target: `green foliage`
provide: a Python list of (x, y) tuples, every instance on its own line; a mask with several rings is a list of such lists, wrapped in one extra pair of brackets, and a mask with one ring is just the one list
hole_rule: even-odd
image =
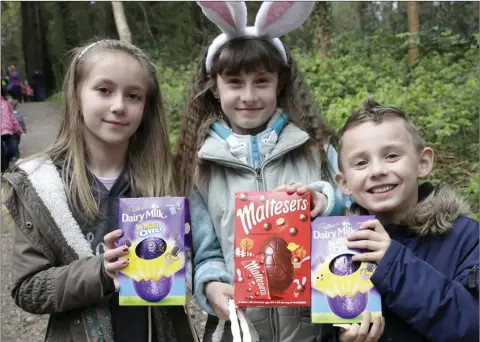
[[(369, 96), (373, 96), (379, 103), (399, 107), (407, 113), (418, 127), (425, 142), (435, 150), (436, 156), (435, 166), (428, 180), (436, 184), (448, 183), (458, 188), (463, 195), (468, 197), (474, 212), (478, 213), (479, 183), (478, 150), (479, 144), (479, 85), (478, 81), (479, 65), (478, 35), (467, 39), (450, 30), (442, 31), (435, 28), (421, 33), (421, 56), (412, 68), (407, 62), (408, 34), (403, 33), (395, 34), (390, 28), (378, 29), (375, 34), (359, 37), (355, 32), (335, 35), (332, 43), (334, 57), (330, 59), (318, 59), (306, 42), (299, 44), (300, 48), (293, 50), (293, 54), (309, 85), (315, 102), (336, 130), (340, 129), (345, 121)], [(197, 60), (190, 59), (188, 63), (174, 63), (170, 57), (166, 62), (163, 54), (150, 53), (158, 56), (157, 62), (159, 79), (168, 119), (171, 144), (175, 146), (179, 135), (180, 123)], [(54, 99), (60, 98), (55, 94)]]
[(50, 98), (49, 96), (48, 101), (52, 102), (58, 105), (61, 105), (63, 92), (60, 92), (62, 91), (54, 93)]
[(189, 88), (195, 68), (195, 63), (186, 66), (181, 65), (174, 69), (172, 67), (159, 64), (158, 69), (159, 81), (162, 94), (168, 119), (170, 139), (173, 149), (175, 148), (178, 136), (180, 132), (181, 118), (185, 106)]
[[(443, 41), (443, 52), (434, 51), (422, 56), (412, 68), (408, 66), (405, 39), (405, 35), (389, 36), (382, 32), (367, 39), (360, 45), (343, 37), (341, 42), (334, 41), (336, 59), (320, 60), (314, 56), (302, 54), (299, 50), (294, 52), (310, 86), (316, 102), (335, 129), (340, 129), (345, 121), (369, 96), (373, 96), (379, 103), (398, 107), (405, 111), (418, 127), (425, 142), (436, 150), (436, 164), (429, 180), (436, 184), (447, 183), (459, 188), (464, 195), (468, 196), (475, 212), (478, 212), (478, 191), (479, 103), (478, 62), (479, 58), (478, 41), (468, 47), (453, 52), (450, 45), (458, 45), (458, 36), (449, 31), (442, 33), (435, 41)], [(389, 41), (390, 49), (372, 48), (384, 45)]]
[(8, 65), (15, 64), (18, 71), (20, 71), (24, 76), (24, 62), (23, 57), (22, 34), (22, 23), (20, 11), (21, 6), (20, 2), (3, 2), (1, 6), (1, 46), (2, 50), (1, 57), (2, 76), (6, 70)]

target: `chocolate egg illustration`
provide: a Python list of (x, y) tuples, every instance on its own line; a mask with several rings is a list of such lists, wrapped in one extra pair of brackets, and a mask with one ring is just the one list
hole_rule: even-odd
[(134, 288), (139, 297), (146, 301), (151, 302), (157, 302), (165, 298), (169, 293), (173, 285), (173, 275), (170, 277), (162, 277), (157, 281), (153, 280), (149, 280), (133, 281)]
[(266, 240), (260, 249), (260, 253), (263, 253), (264, 257), (264, 262), (266, 269), (270, 293), (273, 294), (280, 294), (289, 288), (294, 278), (294, 271), (292, 263), (292, 252), (287, 248), (288, 244), (283, 238), (275, 236)]
[[(339, 296), (334, 297), (334, 298), (327, 296), (327, 302), (333, 313), (340, 317), (347, 319), (359, 316), (365, 309), (368, 303), (368, 292), (364, 293), (358, 292), (354, 297), (347, 295), (343, 297)], [(344, 254), (336, 257), (329, 263), (329, 268), (332, 273), (338, 276), (347, 276), (356, 272), (360, 268), (361, 262), (352, 261), (353, 254)]]
[(333, 313), (340, 317), (345, 319), (349, 319), (354, 318), (360, 315), (365, 309), (368, 303), (368, 292), (364, 293), (359, 292), (353, 297), (347, 295), (343, 297), (339, 296), (334, 297), (334, 298), (327, 296), (327, 301), (329, 306)]
[(361, 263), (356, 261), (352, 261), (353, 254), (343, 254), (345, 255), (340, 255), (334, 258), (329, 265), (330, 271), (334, 274), (340, 276), (344, 276), (355, 273), (360, 267)]
[(165, 251), (167, 246), (166, 242), (162, 239), (158, 237), (151, 237), (146, 239), (145, 239), (138, 244), (136, 248), (136, 255), (140, 258), (145, 260), (149, 260), (157, 258), (161, 256)]

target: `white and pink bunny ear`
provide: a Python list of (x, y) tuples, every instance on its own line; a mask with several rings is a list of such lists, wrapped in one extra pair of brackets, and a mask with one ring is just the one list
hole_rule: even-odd
[(259, 37), (276, 38), (280, 37), (300, 27), (306, 20), (312, 11), (315, 3), (314, 1), (276, 1), (272, 2), (264, 2), (261, 6), (257, 14), (255, 24), (255, 28)]
[(244, 1), (234, 2), (218, 1), (198, 1), (197, 3), (201, 8), (205, 16), (219, 27), (222, 32), (231, 37), (242, 35), (246, 27), (247, 19), (247, 10)]

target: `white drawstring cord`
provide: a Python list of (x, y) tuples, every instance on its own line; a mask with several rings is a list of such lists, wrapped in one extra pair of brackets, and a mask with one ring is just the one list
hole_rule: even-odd
[[(229, 317), (231, 321), (233, 340), (233, 342), (242, 342), (242, 333), (243, 335), (243, 342), (257, 342), (259, 339), (258, 333), (256, 331), (252, 323), (250, 323), (246, 316), (244, 312), (236, 307), (233, 299), (230, 299), (228, 303), (229, 311)], [(240, 321), (240, 325), (239, 327), (238, 321)]]
[(219, 320), (219, 321), (213, 334), (212, 335), (212, 342), (221, 342), (222, 337), (224, 332), (225, 320)]
[(152, 324), (151, 319), (152, 321), (151, 312), (151, 308), (149, 305), (148, 310), (148, 341), (151, 342), (152, 342)]
[[(233, 342), (242, 342), (242, 333), (243, 335), (243, 342), (255, 342), (259, 341), (259, 336), (253, 325), (246, 317), (243, 311), (236, 307), (233, 299), (229, 299), (228, 302), (229, 317), (231, 324), (231, 330), (233, 338)], [(222, 337), (224, 332), (224, 328), (226, 321), (219, 319), (217, 326), (212, 336), (212, 342), (221, 342)]]
[[(233, 342), (242, 342), (242, 340), (240, 328), (237, 316), (237, 310), (233, 300), (229, 298), (228, 303), (229, 316), (231, 323), (231, 330), (233, 338)], [(245, 339), (245, 335), (244, 333), (244, 337)]]

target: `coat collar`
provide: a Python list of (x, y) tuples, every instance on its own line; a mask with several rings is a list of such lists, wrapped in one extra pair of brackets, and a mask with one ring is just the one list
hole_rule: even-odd
[[(271, 159), (289, 149), (302, 145), (308, 141), (309, 135), (304, 131), (292, 123), (288, 123), (282, 131), (275, 146), (267, 159)], [(234, 157), (224, 143), (220, 142), (218, 139), (208, 136), (198, 154), (200, 159), (220, 160), (237, 164), (240, 163), (238, 159)]]
[[(447, 233), (452, 229), (454, 221), (460, 216), (465, 216), (470, 214), (470, 208), (466, 201), (453, 190), (450, 186), (446, 185), (436, 188), (431, 183), (425, 182), (418, 187), (418, 196), (419, 200), (416, 206), (410, 209), (398, 223), (389, 225), (385, 228), (389, 230), (394, 230), (400, 226), (406, 226), (410, 232), (417, 236), (436, 235), (442, 235)], [(367, 215), (368, 211), (356, 203), (351, 206), (349, 214), (358, 215)]]

